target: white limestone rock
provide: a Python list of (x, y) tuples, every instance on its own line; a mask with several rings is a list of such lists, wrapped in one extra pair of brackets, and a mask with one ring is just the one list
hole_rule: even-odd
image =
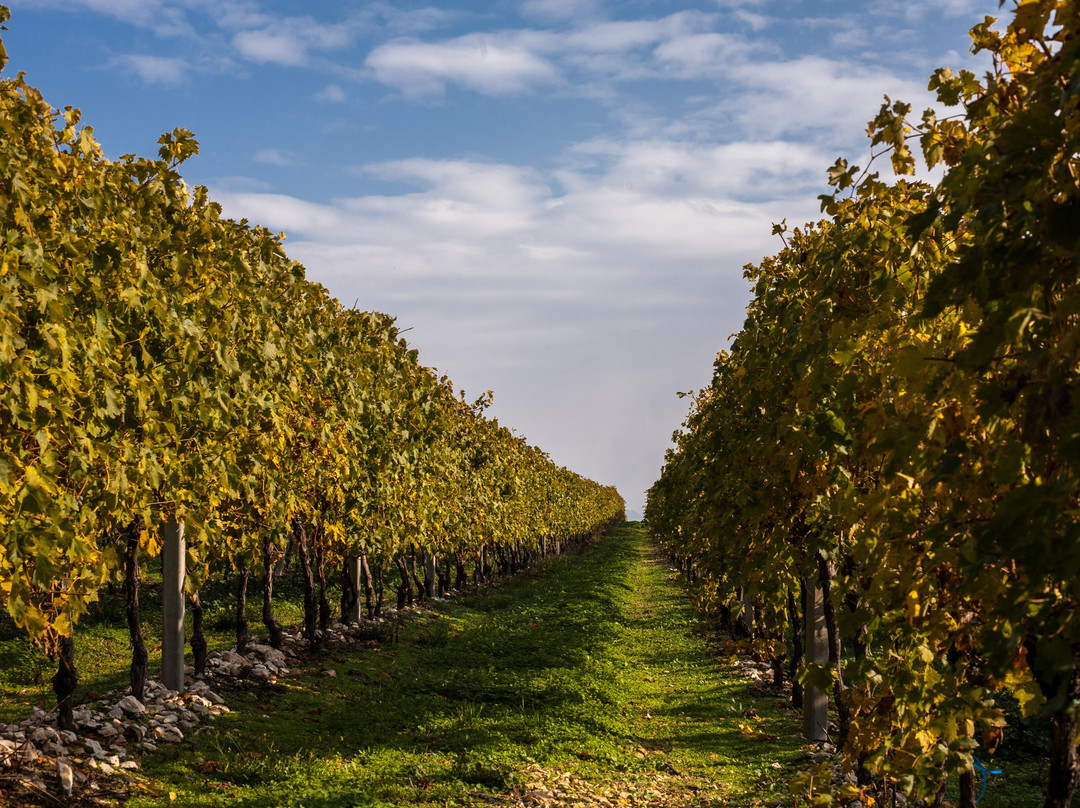
[(135, 717), (145, 715), (147, 711), (146, 706), (140, 701), (132, 695), (129, 695), (120, 700), (116, 706), (128, 715)]
[(39, 745), (48, 742), (54, 742), (59, 741), (60, 737), (58, 732), (52, 727), (42, 726), (35, 729), (30, 736), (31, 741)]
[(57, 773), (61, 789), (65, 795), (71, 795), (74, 786), (75, 778), (75, 774), (74, 770), (67, 762), (58, 759), (56, 762)]

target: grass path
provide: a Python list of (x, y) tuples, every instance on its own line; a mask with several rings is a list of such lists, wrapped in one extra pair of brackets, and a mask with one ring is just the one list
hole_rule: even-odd
[(385, 631), (364, 647), (315, 659), (282, 685), (226, 693), (233, 712), (180, 746), (148, 756), (131, 805), (341, 806), (584, 805), (684, 806), (774, 804), (800, 752), (794, 719), (708, 654), (682, 586), (649, 546), (638, 525), (623, 525), (579, 557), (550, 560), (540, 575), (524, 576), (493, 591), (440, 604), (403, 624), (396, 644)]
[(695, 630), (699, 624), (678, 578), (644, 541), (635, 544), (638, 556), (629, 573), (628, 612), (631, 618), (625, 649), (631, 668), (632, 689), (640, 696), (628, 718), (647, 748), (668, 750), (667, 758), (675, 769), (683, 773), (684, 790), (712, 796), (722, 804), (754, 804), (770, 793), (783, 793), (781, 772), (788, 776), (799, 752), (797, 723), (774, 698), (754, 694), (748, 682), (735, 676), (732, 669), (706, 653), (702, 636)]

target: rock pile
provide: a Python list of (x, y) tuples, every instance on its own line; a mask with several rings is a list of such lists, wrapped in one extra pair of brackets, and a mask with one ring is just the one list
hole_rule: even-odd
[[(214, 688), (274, 684), (310, 650), (310, 644), (299, 632), (285, 635), (281, 651), (257, 642), (249, 643), (243, 655), (234, 649), (209, 653), (203, 677), (194, 680), (192, 666), (186, 667), (186, 692), (177, 693), (150, 679), (145, 686), (145, 702), (116, 690), (74, 710), (75, 732), (58, 729), (55, 715), (35, 707), (27, 719), (8, 725), (0, 724), (0, 777), (25, 791), (67, 794), (98, 791), (100, 777), (119, 775), (139, 770), (138, 754), (155, 750), (162, 744), (178, 744), (204, 721), (229, 711), (224, 699)], [(371, 635), (372, 623), (351, 626), (336, 622), (318, 635), (318, 645), (331, 648), (347, 646)], [(375, 624), (386, 622), (383, 618), (376, 618)]]
[(18, 783), (33, 790), (48, 791), (50, 786), (70, 795), (77, 787), (98, 788), (89, 772), (107, 775), (137, 770), (140, 764), (132, 757), (143, 751), (154, 751), (161, 743), (178, 743), (184, 739), (184, 732), (197, 727), (202, 720), (229, 711), (224, 701), (205, 681), (194, 681), (186, 693), (179, 694), (152, 680), (147, 682), (144, 702), (131, 695), (107, 694), (101, 701), (76, 708), (73, 712), (76, 731), (57, 729), (55, 716), (35, 707), (24, 721), (0, 726), (0, 771)]

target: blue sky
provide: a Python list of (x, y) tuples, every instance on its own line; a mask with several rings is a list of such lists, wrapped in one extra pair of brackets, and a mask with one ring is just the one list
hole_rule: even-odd
[(938, 66), (985, 68), (968, 53), (967, 30), (986, 15), (999, 15), (997, 0), (622, 0), (512, 0), (464, 3), (231, 0), (7, 0), (13, 15), (4, 36), (11, 72), (22, 70), (54, 107), (78, 106), (109, 154), (155, 154), (158, 135), (180, 125), (194, 130), (202, 149), (183, 172), (190, 184), (206, 184), (228, 214), (286, 232), (288, 253), (342, 301), (395, 314), (424, 360), (472, 394), (495, 391), (494, 415), (575, 471), (617, 487), (637, 511), (687, 406), (675, 393), (707, 384), (714, 355), (741, 326), (748, 293), (741, 267), (779, 249), (770, 224), (816, 220), (827, 167), (841, 154), (864, 166), (869, 153), (864, 128), (887, 94), (927, 107), (926, 79)]

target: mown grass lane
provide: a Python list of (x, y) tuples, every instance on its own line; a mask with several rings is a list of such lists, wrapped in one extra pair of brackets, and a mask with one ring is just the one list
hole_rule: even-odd
[(774, 801), (801, 750), (793, 717), (709, 655), (680, 581), (653, 552), (639, 526), (629, 523), (614, 530), (580, 556), (549, 560), (540, 574), (524, 576), (494, 590), (440, 604), (405, 622), (396, 644), (376, 636), (365, 647), (317, 659), (276, 687), (226, 693), (234, 712), (175, 749), (163, 749), (148, 758), (132, 805), (330, 806), (575, 805), (755, 805)]

